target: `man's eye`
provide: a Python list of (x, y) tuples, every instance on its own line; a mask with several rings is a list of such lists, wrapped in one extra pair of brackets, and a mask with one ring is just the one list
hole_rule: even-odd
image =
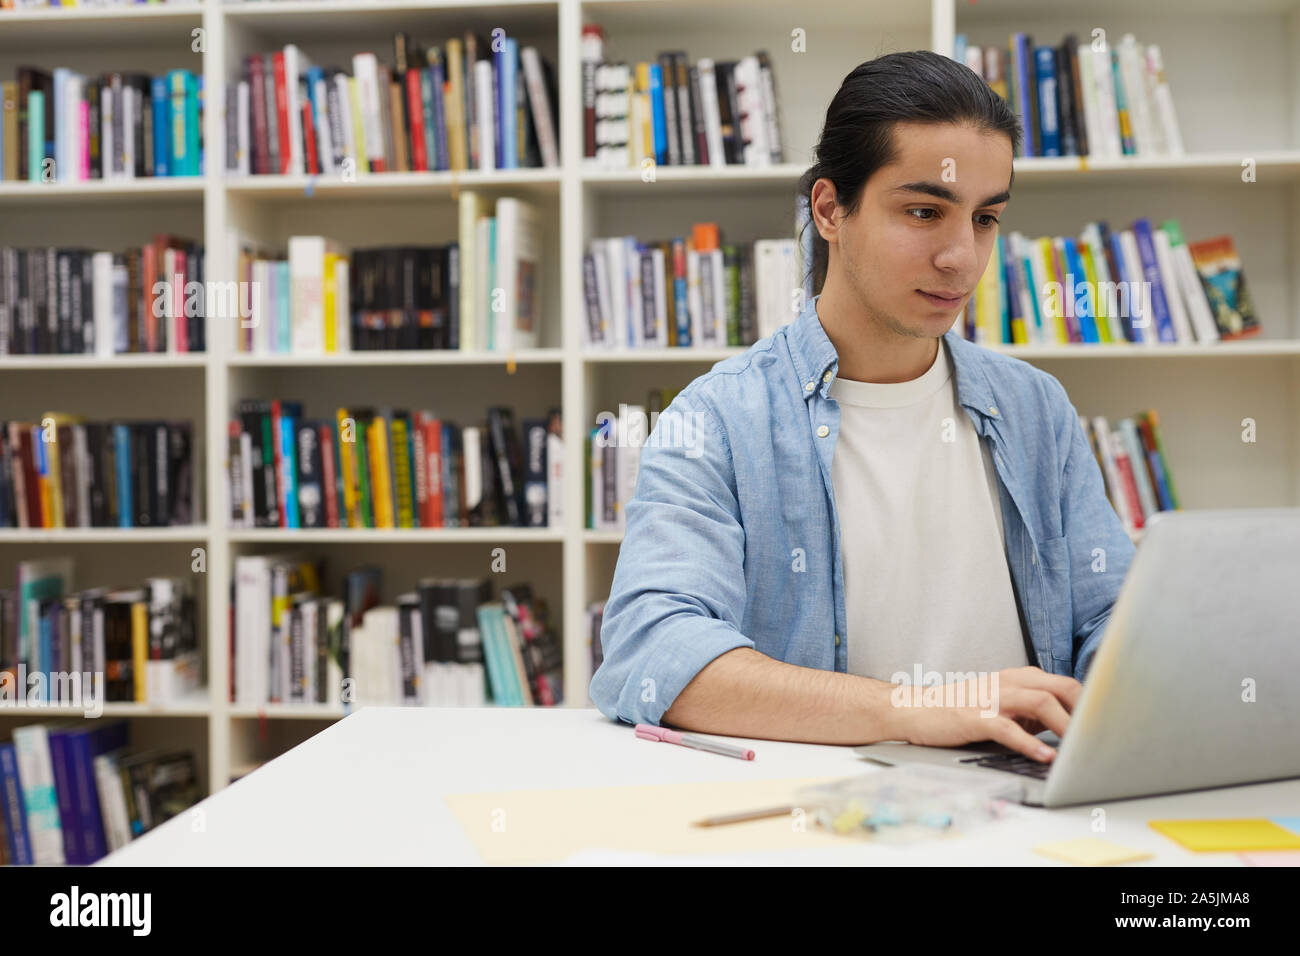
[(981, 214), (978, 218), (982, 220), (991, 220), (985, 223), (984, 224), (986, 228), (991, 228), (1001, 222), (998, 218), (990, 214)]
[[(929, 208), (921, 208), (917, 209), (911, 209), (907, 211), (909, 214), (920, 213), (935, 213), (936, 210)], [(920, 217), (915, 217), (924, 221), (930, 221), (928, 216), (924, 218)]]

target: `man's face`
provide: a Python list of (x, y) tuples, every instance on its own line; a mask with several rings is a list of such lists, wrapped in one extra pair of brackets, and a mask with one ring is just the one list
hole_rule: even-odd
[[(918, 338), (937, 338), (948, 331), (969, 300), (986, 267), (997, 237), (997, 222), (1009, 199), (1013, 155), (1010, 137), (962, 126), (908, 122), (895, 124), (893, 135), (897, 153), (896, 161), (876, 171), (866, 182), (857, 212), (848, 218), (836, 207), (836, 227), (831, 248), (830, 270), (841, 269), (850, 291), (870, 317), (894, 334)], [(932, 298), (926, 293), (955, 298), (948, 300)]]

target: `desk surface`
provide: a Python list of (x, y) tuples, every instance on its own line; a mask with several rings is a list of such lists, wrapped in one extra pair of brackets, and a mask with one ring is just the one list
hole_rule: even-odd
[[(757, 757), (752, 762), (636, 739), (630, 726), (610, 722), (594, 709), (363, 708), (198, 804), (201, 816), (191, 809), (100, 861), (104, 865), (474, 865), (481, 858), (441, 795), (477, 791), (554, 789), (855, 775), (875, 769), (847, 747), (752, 741)], [(1191, 853), (1146, 826), (1151, 819), (1280, 816), (1300, 806), (1300, 779), (1106, 803), (1106, 833), (1091, 833), (1092, 805), (1050, 810), (1014, 807), (1008, 817), (953, 840), (928, 840), (901, 848), (847, 840), (844, 847), (733, 854), (724, 858), (676, 857), (673, 862), (730, 862), (740, 864), (931, 865), (1065, 865), (1031, 852), (1036, 843), (1095, 835), (1154, 854), (1152, 865), (1240, 865), (1235, 853)], [(655, 862), (650, 856), (601, 854), (594, 847), (569, 862)]]

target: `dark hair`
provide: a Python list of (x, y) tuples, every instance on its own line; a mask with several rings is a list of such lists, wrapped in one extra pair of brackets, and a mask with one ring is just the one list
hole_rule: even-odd
[[(801, 177), (796, 190), (800, 205), (810, 204), (812, 187), (819, 178), (829, 178), (836, 187), (837, 204), (849, 215), (855, 213), (860, 203), (864, 185), (872, 174), (897, 158), (892, 128), (900, 121), (969, 124), (983, 130), (1006, 133), (1011, 139), (1013, 151), (1018, 148), (1022, 134), (1021, 122), (1006, 102), (971, 68), (948, 57), (925, 50), (887, 54), (859, 64), (845, 78), (828, 107), (825, 121), (815, 152), (815, 162)], [(809, 215), (802, 228), (812, 230), (813, 295), (820, 292), (826, 277), (829, 249)]]

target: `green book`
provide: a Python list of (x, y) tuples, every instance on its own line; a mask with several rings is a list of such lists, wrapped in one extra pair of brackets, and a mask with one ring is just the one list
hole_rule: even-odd
[(44, 119), (45, 115), (43, 91), (31, 90), (28, 97), (28, 118), (29, 126), (28, 133), (29, 155), (28, 160), (29, 180), (33, 182), (42, 182), (45, 139)]

